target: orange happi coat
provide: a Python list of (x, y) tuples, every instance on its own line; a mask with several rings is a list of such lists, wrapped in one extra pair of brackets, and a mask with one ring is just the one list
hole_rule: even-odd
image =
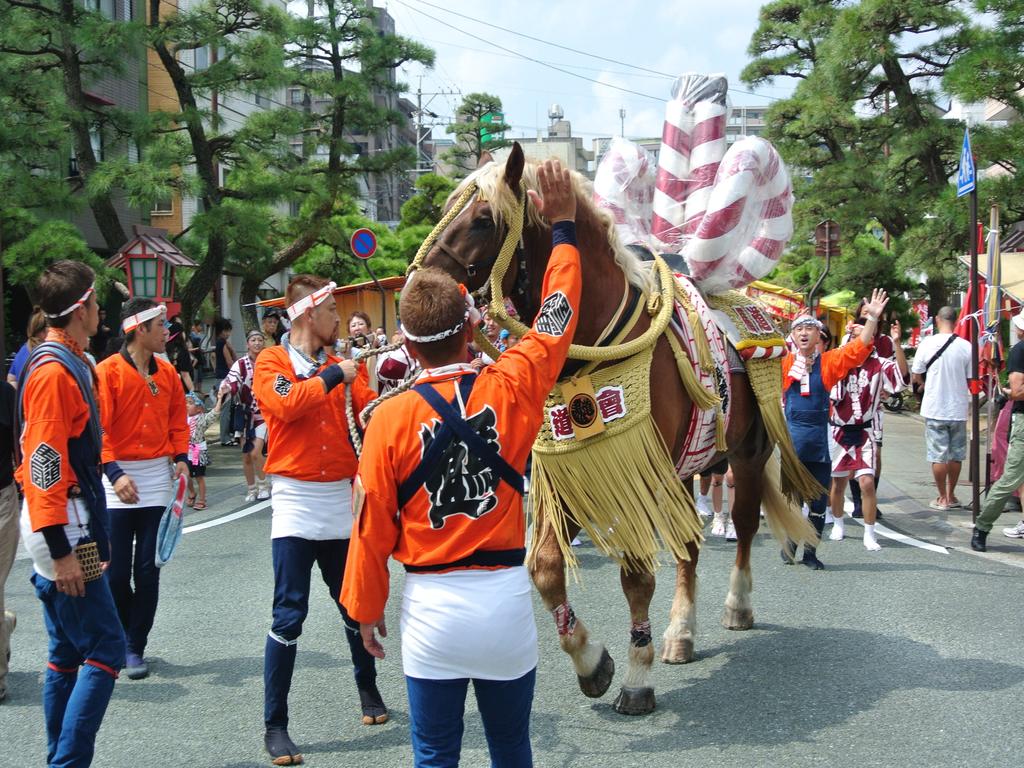
[[(345, 411), (345, 384), (339, 384), (328, 392), (326, 382), (317, 375), (302, 380), (296, 373), (286, 346), (281, 345), (262, 350), (256, 361), (252, 388), (267, 427), (268, 454), (264, 469), (267, 475), (277, 475), (301, 481), (334, 482), (356, 475), (357, 460), (349, 438), (348, 423)], [(376, 395), (369, 386), (366, 365), (360, 365), (358, 374), (352, 385), (354, 414), (358, 414)], [(341, 361), (338, 357), (329, 354), (317, 373)]]
[[(525, 547), (525, 524), (521, 495), (477, 461), (457, 438), (427, 482), (399, 509), (398, 486), (414, 473), (442, 419), (420, 395), (410, 390), (380, 405), (367, 430), (358, 476), (354, 509), (357, 516), (340, 600), (354, 619), (365, 624), (380, 619), (389, 593), (388, 556), (410, 566), (436, 566), (455, 562), (482, 551), (509, 550)], [(554, 248), (544, 282), (544, 304), (533, 329), (516, 345), (478, 375), (467, 403), (454, 403), (471, 427), (491, 444), (511, 467), (522, 473), (543, 417), (543, 405), (562, 367), (576, 327), (581, 286), (578, 250), (566, 242)], [(427, 372), (420, 382), (430, 382), (449, 403), (456, 397), (456, 382), (473, 371), (459, 365)]]

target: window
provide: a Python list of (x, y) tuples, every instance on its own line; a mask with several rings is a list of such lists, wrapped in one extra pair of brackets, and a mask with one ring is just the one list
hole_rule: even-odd
[(133, 288), (133, 295), (142, 297), (151, 298), (156, 297), (157, 281), (157, 262), (155, 258), (130, 258)]
[(89, 130), (90, 144), (96, 160), (100, 161), (104, 159), (103, 154), (103, 140), (101, 127), (93, 125)]
[(174, 294), (173, 291), (174, 287), (173, 282), (173, 269), (170, 264), (164, 263), (161, 265), (163, 290), (162, 295), (165, 298), (172, 298)]
[(291, 105), (301, 105), (303, 102), (303, 93), (301, 88), (289, 88), (288, 93), (288, 103)]
[(164, 216), (173, 214), (173, 197), (167, 197), (159, 199), (153, 203), (151, 210), (152, 215)]
[(117, 20), (117, 13), (116, 8), (117, 4), (117, 0), (86, 0), (85, 7), (90, 10), (97, 11), (107, 18), (113, 20)]
[(209, 67), (210, 61), (209, 48), (206, 46), (194, 49), (194, 69), (197, 71), (204, 70)]

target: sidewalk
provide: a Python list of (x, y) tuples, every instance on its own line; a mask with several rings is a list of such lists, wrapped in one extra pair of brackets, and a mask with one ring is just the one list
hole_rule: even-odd
[[(1008, 538), (1002, 535), (1002, 528), (1014, 526), (1020, 519), (1019, 513), (1005, 513), (1000, 517), (988, 539), (988, 553), (975, 553), (969, 546), (972, 528), (971, 509), (959, 509), (942, 512), (930, 509), (928, 505), (937, 495), (929, 464), (925, 457), (924, 422), (918, 415), (906, 412), (898, 414), (886, 412), (884, 416), (884, 447), (882, 453), (882, 475), (879, 490), (879, 506), (883, 514), (882, 524), (909, 536), (977, 556), (1024, 568), (1024, 540)], [(967, 505), (971, 503), (971, 485), (968, 472), (969, 462), (965, 460), (956, 496)], [(982, 465), (985, 457), (982, 445)]]

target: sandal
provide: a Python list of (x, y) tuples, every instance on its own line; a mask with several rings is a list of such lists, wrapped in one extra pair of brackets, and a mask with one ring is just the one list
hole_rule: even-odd
[(190, 493), (187, 498), (186, 505), (191, 508), (195, 508), (195, 506), (197, 495), (196, 493)]
[(205, 500), (199, 500), (194, 504), (190, 505), (194, 510), (199, 511), (204, 510), (208, 507)]

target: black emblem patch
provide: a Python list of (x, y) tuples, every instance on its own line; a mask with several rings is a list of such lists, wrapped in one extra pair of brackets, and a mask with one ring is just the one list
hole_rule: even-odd
[[(500, 480), (499, 476), (479, 458), (470, 453), (465, 443), (454, 437), (441, 454), (440, 458), (424, 483), (431, 503), (429, 518), (433, 529), (443, 528), (447, 517), (460, 514), (475, 520), (493, 510), (497, 504), (496, 490)], [(496, 413), (490, 406), (485, 406), (479, 413), (466, 419), (466, 423), (490, 446), (499, 451), (498, 434), (496, 430)], [(430, 426), (422, 425), (420, 433), (424, 457), (434, 441), (441, 424), (435, 420)]]
[(560, 290), (546, 297), (541, 307), (534, 327), (538, 332), (552, 336), (559, 337), (564, 334), (573, 315), (573, 310), (565, 294)]
[(282, 375), (278, 374), (274, 384), (274, 390), (280, 397), (284, 398), (290, 393), (292, 386), (292, 382), (287, 379)]
[(33, 485), (43, 491), (47, 491), (61, 480), (61, 456), (56, 450), (44, 442), (39, 444), (31, 456), (30, 461), (30, 478)]

